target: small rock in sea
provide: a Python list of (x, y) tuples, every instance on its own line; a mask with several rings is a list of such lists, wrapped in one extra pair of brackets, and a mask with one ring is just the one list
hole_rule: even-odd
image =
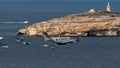
[(4, 48), (6, 49), (10, 47), (6, 45), (5, 45), (1, 47)]
[(20, 40), (16, 40), (16, 42), (22, 42)]
[(20, 43), (18, 42), (23, 42), (24, 40), (24, 38), (22, 37), (19, 38), (15, 41), (17, 42)]
[(42, 46), (47, 48), (48, 46), (49, 45), (46, 44), (42, 45)]
[(32, 43), (30, 42), (23, 42), (24, 45), (30, 45)]
[(51, 48), (54, 49), (56, 48), (52, 46)]

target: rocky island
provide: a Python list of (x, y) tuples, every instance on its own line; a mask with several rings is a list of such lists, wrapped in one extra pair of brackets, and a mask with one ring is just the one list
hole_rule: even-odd
[(73, 14), (68, 15), (60, 18), (55, 18), (51, 20), (39, 22), (19, 30), (17, 33), (17, 35), (21, 35), (38, 36), (42, 36), (42, 32), (47, 32), (49, 35), (54, 36), (120, 36), (120, 13), (115, 13), (110, 11), (110, 8), (108, 3), (107, 10), (108, 11), (102, 11), (94, 9), (90, 9), (90, 11), (81, 13)]

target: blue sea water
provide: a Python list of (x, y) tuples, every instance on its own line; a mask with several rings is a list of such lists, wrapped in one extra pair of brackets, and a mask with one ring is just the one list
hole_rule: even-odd
[[(105, 10), (106, 6), (105, 8), (107, 2), (102, 1), (100, 2), (94, 1), (96, 2), (60, 2), (36, 1), (38, 2), (30, 1), (31, 2), (25, 1), (19, 1), (21, 2), (13, 1), (6, 2), (2, 1), (4, 2), (0, 2), (0, 36), (4, 36), (4, 40), (1, 42), (6, 44), (10, 47), (7, 49), (5, 49), (0, 46), (0, 68), (120, 68), (120, 41), (119, 43), (120, 37), (72, 37), (75, 38), (79, 38), (80, 40), (78, 43), (74, 44), (68, 44), (64, 46), (61, 46), (54, 44), (55, 45), (55, 49), (51, 49), (50, 46), (54, 45), (53, 44), (49, 42), (44, 42), (43, 37), (35, 37), (23, 36), (25, 39), (25, 41), (29, 41), (32, 43), (29, 45), (24, 45), (21, 43), (16, 43), (16, 37), (18, 37), (14, 34), (21, 28), (23, 28), (31, 24), (42, 21), (47, 20), (58, 17), (61, 17), (70, 14), (74, 13), (78, 13), (82, 12), (87, 11), (91, 8), (96, 8), (101, 10)], [(119, 12), (120, 10), (119, 6), (119, 2), (110, 2), (112, 11), (117, 12)], [(47, 48), (45, 48), (40, 45), (46, 44), (51, 45)], [(20, 22), (26, 21), (26, 20), (30, 22), (26, 24), (24, 23), (17, 23)], [(5, 22), (13, 22), (11, 23), (3, 23)]]

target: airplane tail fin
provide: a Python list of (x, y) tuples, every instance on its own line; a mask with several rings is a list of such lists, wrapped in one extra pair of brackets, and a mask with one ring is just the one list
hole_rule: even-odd
[(50, 39), (50, 37), (47, 32), (42, 32), (42, 33), (44, 37), (45, 41), (49, 41)]

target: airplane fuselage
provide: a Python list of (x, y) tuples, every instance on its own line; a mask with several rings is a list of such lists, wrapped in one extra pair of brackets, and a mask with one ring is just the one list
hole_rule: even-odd
[(72, 43), (76, 41), (75, 39), (71, 39), (70, 37), (51, 37), (52, 41), (58, 44), (64, 45), (62, 44)]
[(44, 39), (47, 41), (50, 41), (58, 44), (59, 45), (64, 45), (68, 43), (73, 43), (77, 41), (76, 39), (72, 39), (69, 37), (51, 37), (45, 32), (43, 32)]

